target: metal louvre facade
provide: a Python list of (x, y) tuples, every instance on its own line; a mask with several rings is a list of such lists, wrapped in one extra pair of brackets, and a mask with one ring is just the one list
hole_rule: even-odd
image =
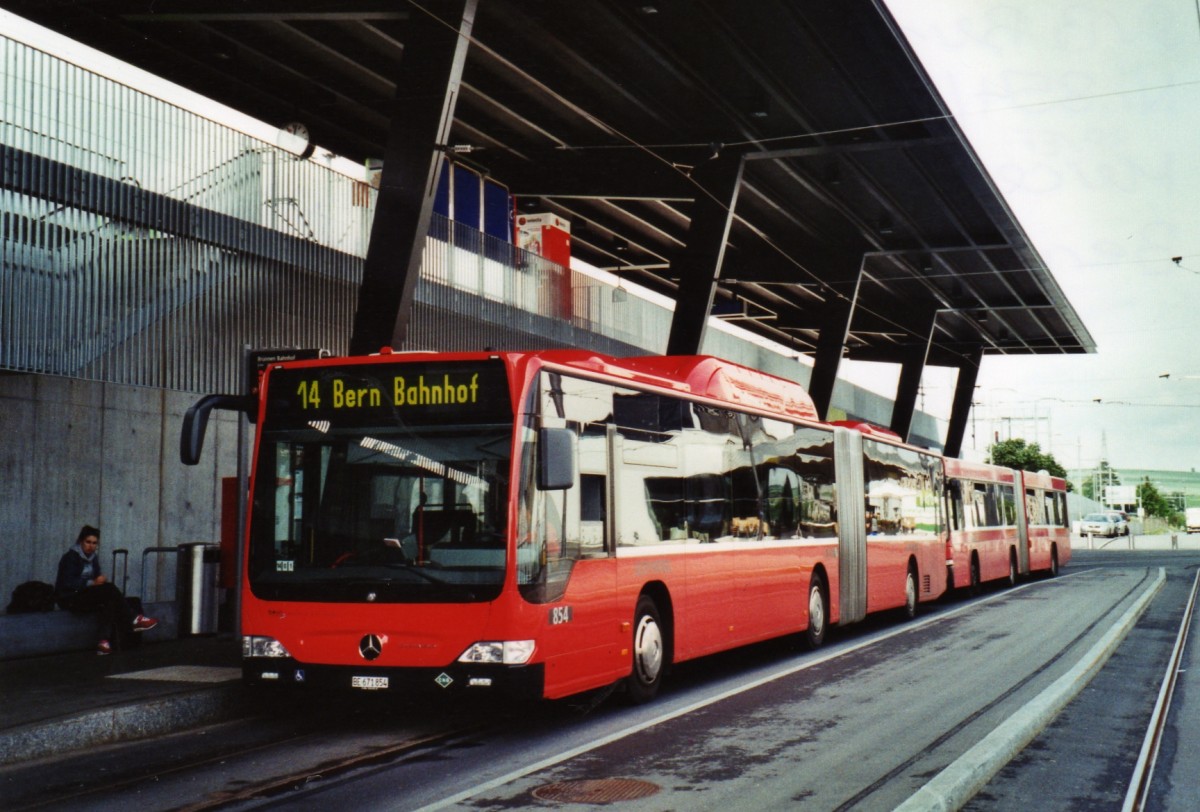
[[(0, 39), (0, 369), (193, 392), (238, 391), (243, 347), (321, 347), (345, 353), (373, 214), (375, 191), (364, 182), (168, 103), (9, 38)], [(407, 345), (396, 349), (458, 349), (581, 346), (618, 354), (663, 351), (670, 320), (667, 309), (520, 250), (511, 244), (435, 215), (425, 253)]]
[(370, 214), (370, 195), (366, 185), (172, 105), (7, 38), (0, 38), (0, 369), (188, 391), (227, 390), (237, 382), (242, 346), (328, 346), (350, 320)]

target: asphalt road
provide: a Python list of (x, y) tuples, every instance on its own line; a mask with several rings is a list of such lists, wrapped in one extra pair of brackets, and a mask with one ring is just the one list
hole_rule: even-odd
[[(3, 772), (4, 809), (367, 809), (591, 809), (620, 797), (620, 809), (893, 809), (953, 772), (995, 734), (1062, 683), (1159, 580), (1159, 566), (1168, 574), (1148, 608), (1095, 678), (968, 803), (967, 809), (1057, 809), (1119, 809), (1198, 561), (1196, 553), (1080, 553), (1060, 577), (987, 592), (979, 598), (925, 606), (916, 623), (884, 618), (834, 633), (820, 652), (801, 652), (791, 640), (770, 643), (679, 666), (658, 701), (632, 708), (611, 697), (590, 708), (585, 697), (575, 702), (461, 707), (380, 702), (372, 696), (271, 703), (259, 717), (142, 743), (98, 749), (82, 757), (30, 764)], [(1190, 782), (1169, 779), (1177, 771), (1195, 772), (1196, 696), (1184, 683), (1182, 709), (1160, 759), (1154, 809), (1186, 809)]]

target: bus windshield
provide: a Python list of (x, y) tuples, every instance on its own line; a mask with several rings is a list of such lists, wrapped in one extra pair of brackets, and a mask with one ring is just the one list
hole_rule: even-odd
[(513, 425), (503, 367), (499, 363), (441, 364), (358, 364), (317, 370), (277, 370), (271, 376), (256, 465), (247, 572), (253, 593), (262, 599), (334, 602), (465, 602), (493, 600), (500, 593), (505, 567), (508, 477)]

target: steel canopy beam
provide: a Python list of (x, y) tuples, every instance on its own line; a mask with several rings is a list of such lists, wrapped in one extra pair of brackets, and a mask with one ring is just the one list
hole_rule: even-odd
[(938, 311), (930, 310), (923, 314), (921, 322), (915, 332), (926, 337), (924, 341), (914, 343), (904, 348), (901, 363), (901, 372), (897, 387), (890, 429), (907, 441), (910, 433), (922, 376), (928, 356)]
[(955, 391), (953, 398), (947, 435), (943, 451), (946, 456), (955, 457), (960, 456), (967, 422), (971, 410), (975, 387), (983, 355), (983, 345), (978, 345), (966, 355), (959, 365)]
[(813, 368), (809, 383), (809, 394), (821, 419), (828, 419), (830, 407), (841, 359), (843, 355), (858, 299), (862, 278), (863, 259), (859, 258), (851, 273), (849, 268), (836, 269), (824, 280), (833, 284), (840, 282), (853, 282), (853, 288), (848, 296), (829, 299), (825, 305), (824, 318), (818, 336)]
[(928, 135), (920, 138), (886, 139), (876, 141), (845, 143), (826, 143), (813, 146), (747, 151), (747, 160), (778, 160), (833, 155), (839, 155), (908, 149), (917, 146), (949, 146), (959, 144), (958, 140), (948, 135), (938, 136)]
[(666, 350), (667, 355), (688, 355), (698, 353), (702, 345), (708, 318), (717, 287), (745, 164), (740, 155), (719, 156), (695, 170), (693, 179), (705, 193), (697, 195), (695, 208), (687, 234), (687, 243), (678, 262), (679, 287)]
[(350, 354), (372, 353), (386, 345), (401, 346), (406, 338), (426, 235), (431, 221), (436, 185), (453, 118), (478, 0), (460, 0), (452, 25), (423, 14), (415, 15), (406, 37), (403, 56), (399, 66), (381, 181), (350, 342)]

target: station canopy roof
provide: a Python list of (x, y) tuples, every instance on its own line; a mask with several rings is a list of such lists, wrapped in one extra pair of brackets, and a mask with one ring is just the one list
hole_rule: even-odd
[[(670, 297), (679, 285), (672, 269), (683, 247), (698, 188), (691, 173), (716, 156), (747, 156), (713, 310), (802, 354), (811, 352), (830, 303), (856, 298), (845, 354), (854, 359), (893, 361), (928, 339), (931, 312), (934, 334), (927, 362), (954, 365), (969, 348), (982, 346), (984, 354), (1057, 354), (1095, 351), (1091, 337), (994, 185), (880, 0), (588, 0), (479, 0), (450, 142), (471, 148), (455, 156), (511, 190), (522, 212), (553, 212), (571, 222), (573, 255)], [(405, 42), (418, 16), (460, 14), (461, 2), (388, 0), (172, 0), (15, 0), (4, 4), (14, 13), (274, 125), (302, 122), (320, 147), (357, 161), (383, 156)]]

